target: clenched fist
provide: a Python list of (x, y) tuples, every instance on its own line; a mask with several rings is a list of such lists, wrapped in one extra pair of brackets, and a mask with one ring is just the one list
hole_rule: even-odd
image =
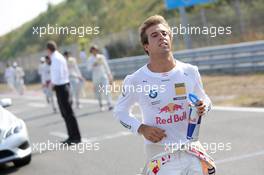
[(166, 135), (165, 130), (155, 127), (150, 126), (143, 124), (139, 127), (138, 132), (138, 133), (142, 134), (146, 139), (154, 143), (160, 142), (165, 136), (166, 138)]

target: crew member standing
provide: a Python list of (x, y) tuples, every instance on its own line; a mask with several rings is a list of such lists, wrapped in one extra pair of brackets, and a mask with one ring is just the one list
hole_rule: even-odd
[(60, 111), (62, 116), (65, 121), (67, 129), (68, 135), (70, 137), (61, 143), (69, 144), (73, 144), (81, 142), (81, 138), (77, 121), (73, 110), (71, 105), (72, 103), (70, 96), (69, 74), (66, 60), (61, 53), (58, 52), (56, 43), (53, 41), (49, 41), (47, 44), (47, 52), (51, 59), (51, 82), (54, 87)]

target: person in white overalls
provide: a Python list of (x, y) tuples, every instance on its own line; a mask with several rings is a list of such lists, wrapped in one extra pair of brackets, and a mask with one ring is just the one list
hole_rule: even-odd
[(100, 54), (99, 55), (99, 50), (97, 46), (95, 45), (93, 45), (90, 49), (91, 56), (90, 57), (88, 61), (88, 69), (92, 71), (92, 80), (94, 87), (95, 95), (98, 100), (99, 105), (101, 112), (104, 108), (103, 109), (102, 96), (103, 93), (106, 98), (108, 107), (108, 110), (112, 110), (113, 109), (112, 102), (111, 92), (108, 92), (107, 89), (112, 83), (113, 79), (110, 69), (104, 55)]
[(80, 96), (82, 89), (84, 85), (85, 80), (82, 75), (80, 70), (77, 64), (77, 62), (75, 58), (69, 56), (69, 52), (65, 51), (64, 54), (63, 54), (67, 61), (69, 73), (69, 77), (71, 90), (72, 95), (76, 108), (81, 108), (80, 101)]
[(18, 94), (23, 95), (25, 90), (24, 79), (25, 74), (23, 68), (18, 66), (18, 65), (15, 61), (13, 64), (15, 75), (15, 87)]

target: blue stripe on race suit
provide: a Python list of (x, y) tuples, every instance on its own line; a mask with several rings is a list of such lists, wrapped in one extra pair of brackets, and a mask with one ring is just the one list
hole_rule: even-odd
[(121, 121), (120, 122), (125, 128), (130, 129), (131, 129), (131, 125), (129, 125)]
[(215, 168), (214, 167), (209, 169), (208, 167), (208, 174), (210, 175), (214, 175), (215, 173)]

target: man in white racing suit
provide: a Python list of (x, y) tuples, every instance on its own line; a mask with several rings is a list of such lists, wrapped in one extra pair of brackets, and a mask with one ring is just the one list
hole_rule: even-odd
[(92, 71), (92, 80), (94, 87), (94, 91), (99, 104), (100, 110), (102, 111), (103, 109), (102, 96), (105, 96), (106, 98), (108, 109), (109, 111), (113, 109), (112, 104), (112, 100), (111, 93), (110, 93), (107, 91), (106, 90), (109, 85), (112, 84), (113, 78), (108, 64), (104, 56), (105, 55), (99, 54), (99, 50), (97, 46), (95, 45), (93, 45), (90, 49), (91, 56), (90, 57), (88, 61), (88, 69)]
[(24, 80), (25, 73), (22, 67), (18, 66), (17, 62), (14, 62), (13, 65), (14, 70), (15, 74), (15, 87), (18, 94), (23, 95), (25, 91), (25, 87)]
[(68, 68), (69, 72), (69, 77), (71, 89), (72, 96), (75, 104), (76, 108), (79, 109), (81, 108), (80, 101), (80, 95), (85, 82), (85, 80), (82, 75), (77, 63), (76, 58), (70, 56), (70, 53), (67, 51), (65, 51), (64, 54), (63, 54), (67, 61)]
[[(213, 174), (212, 166), (208, 166), (208, 162), (200, 159), (201, 155), (195, 154), (185, 151), (178, 150), (173, 154), (153, 159), (154, 156), (166, 151), (166, 148), (171, 145), (179, 147), (183, 145), (188, 145), (191, 141), (186, 138), (187, 133), (189, 109), (189, 102), (187, 96), (190, 93), (196, 94), (200, 100), (197, 106), (197, 111), (199, 116), (203, 116), (211, 106), (211, 102), (203, 88), (201, 78), (197, 67), (189, 64), (184, 63), (174, 59), (172, 52), (172, 34), (169, 25), (162, 16), (156, 15), (148, 18), (141, 26), (139, 30), (142, 44), (146, 53), (149, 55), (149, 63), (138, 70), (134, 73), (126, 77), (123, 84), (123, 90), (114, 110), (114, 115), (122, 125), (134, 133), (139, 134), (144, 136), (147, 161), (148, 174), (163, 175), (202, 175)], [(143, 115), (142, 122), (136, 119), (130, 112), (130, 108), (134, 103), (138, 103)], [(196, 153), (196, 150), (191, 150)]]

